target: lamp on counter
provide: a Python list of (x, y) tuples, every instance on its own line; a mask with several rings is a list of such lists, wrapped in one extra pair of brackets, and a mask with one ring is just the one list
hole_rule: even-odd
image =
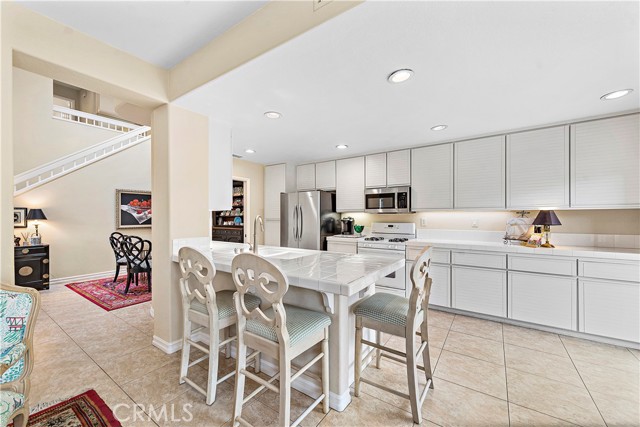
[(540, 246), (544, 247), (552, 248), (556, 247), (549, 242), (550, 228), (551, 226), (562, 225), (560, 221), (557, 216), (553, 210), (541, 210), (534, 220), (532, 225), (539, 225), (543, 226), (543, 231), (545, 235), (545, 243)]
[(38, 228), (39, 224), (38, 221), (43, 220), (48, 220), (44, 213), (41, 209), (30, 209), (27, 215), (27, 219), (35, 221), (34, 223), (35, 229), (35, 236), (31, 238), (31, 244), (36, 245), (41, 244), (41, 237), (39, 234)]

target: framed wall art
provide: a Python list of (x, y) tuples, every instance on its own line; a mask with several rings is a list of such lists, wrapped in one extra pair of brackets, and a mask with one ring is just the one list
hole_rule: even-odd
[(18, 207), (14, 207), (14, 228), (27, 228), (27, 214), (28, 208)]
[(118, 189), (116, 192), (116, 228), (120, 229), (133, 228), (151, 228), (152, 224), (152, 197), (150, 191), (122, 190)]

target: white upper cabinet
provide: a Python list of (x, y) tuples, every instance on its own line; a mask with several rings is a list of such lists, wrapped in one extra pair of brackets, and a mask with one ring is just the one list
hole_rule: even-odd
[(316, 188), (320, 190), (336, 190), (336, 161), (328, 161), (326, 162), (316, 163), (315, 168), (315, 180)]
[(413, 149), (411, 155), (411, 210), (444, 209), (453, 209), (453, 144), (443, 144)]
[(506, 154), (507, 158), (507, 209), (569, 208), (569, 125), (549, 128), (511, 134), (507, 136)]
[(460, 209), (505, 209), (505, 139), (503, 135), (454, 143), (455, 160), (454, 173), (454, 207)]
[(408, 186), (411, 184), (411, 150), (405, 150), (395, 151), (386, 153), (387, 187)]
[(296, 167), (297, 187), (298, 191), (312, 190), (316, 190), (316, 177), (315, 164), (307, 164), (305, 165), (301, 165)]
[(336, 160), (336, 208), (337, 212), (353, 212), (364, 211), (365, 167), (365, 157), (357, 157), (353, 158)]
[(588, 208), (640, 208), (640, 114), (631, 115), (582, 123), (571, 126), (571, 207)]
[(265, 220), (280, 220), (280, 193), (286, 191), (286, 164), (269, 165), (265, 167), (264, 186), (264, 204)]
[(368, 155), (366, 157), (366, 188), (387, 187), (387, 153), (378, 153), (380, 154)]

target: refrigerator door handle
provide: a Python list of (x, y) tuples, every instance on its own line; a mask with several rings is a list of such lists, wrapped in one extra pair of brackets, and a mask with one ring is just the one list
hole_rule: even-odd
[(294, 221), (293, 228), (293, 232), (294, 240), (298, 240), (297, 228), (298, 216), (298, 209), (297, 211), (298, 206), (296, 204), (294, 207), (293, 217)]
[(303, 221), (302, 206), (300, 206), (299, 217), (300, 226), (299, 229), (299, 238), (302, 239), (303, 229)]

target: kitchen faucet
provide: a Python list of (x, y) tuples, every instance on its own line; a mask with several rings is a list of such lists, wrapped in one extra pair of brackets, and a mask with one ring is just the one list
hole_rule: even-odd
[(253, 239), (251, 247), (253, 251), (253, 253), (257, 254), (258, 252), (257, 235), (257, 224), (259, 221), (260, 225), (261, 231), (264, 232), (264, 226), (262, 218), (259, 214), (255, 218), (254, 222), (253, 235)]

